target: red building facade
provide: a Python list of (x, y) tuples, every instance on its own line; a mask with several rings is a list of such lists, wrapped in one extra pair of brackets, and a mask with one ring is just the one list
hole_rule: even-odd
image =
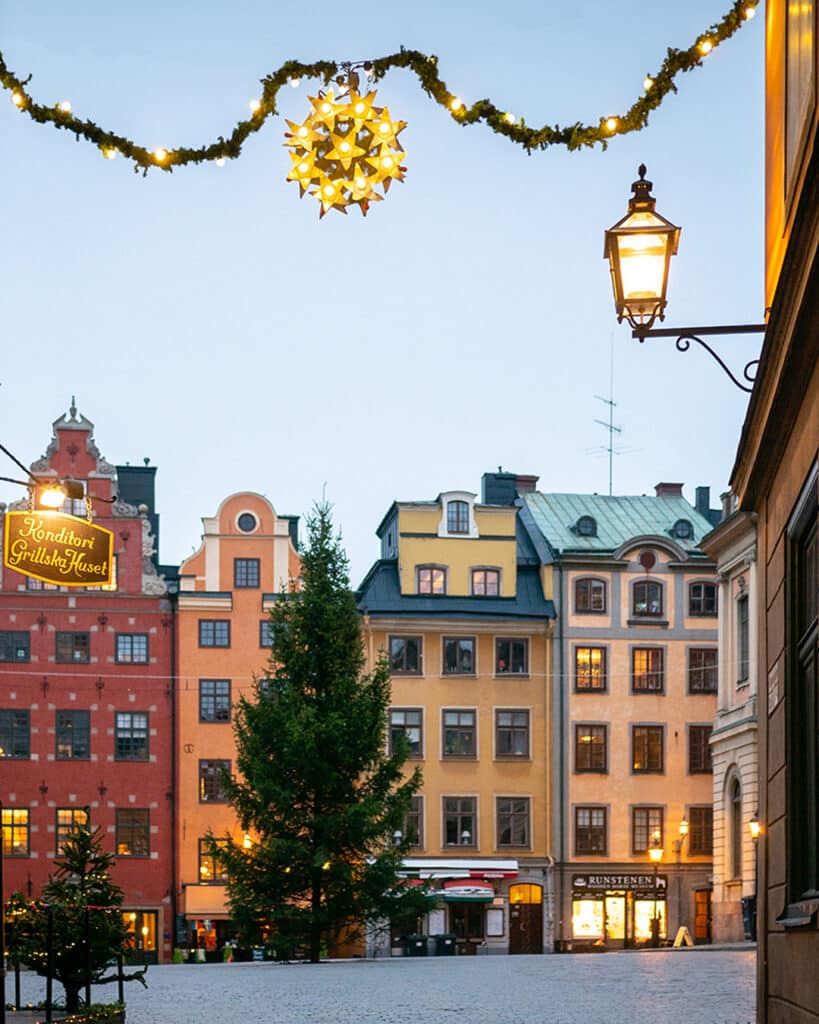
[[(165, 582), (157, 573), (152, 525), (157, 520), (152, 507), (128, 504), (128, 491), (153, 494), (153, 469), (121, 467), (121, 473), (101, 456), (94, 440), (93, 425), (72, 406), (69, 414), (56, 420), (47, 453), (31, 467), (36, 476), (80, 479), (92, 501), (94, 522), (114, 532), (115, 577), (110, 587), (58, 588), (3, 567), (0, 582), (0, 795), (6, 896), (16, 889), (36, 898), (53, 869), (62, 838), (74, 822), (87, 821), (104, 832), (104, 847), (117, 856), (112, 879), (125, 890), (124, 912), (136, 961), (159, 962), (170, 959), (173, 930), (173, 610)], [(85, 501), (68, 499), (61, 511), (86, 517)], [(0, 533), (4, 527), (6, 507), (0, 505)], [(9, 508), (27, 508), (27, 498)]]

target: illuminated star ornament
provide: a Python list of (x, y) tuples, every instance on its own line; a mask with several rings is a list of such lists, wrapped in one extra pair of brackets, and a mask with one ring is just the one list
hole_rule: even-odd
[(406, 122), (393, 120), (388, 108), (374, 106), (376, 90), (361, 95), (358, 91), (358, 76), (352, 72), (347, 79), (336, 79), (341, 91), (337, 97), (332, 88), (309, 98), (313, 108), (304, 123), (288, 122), (285, 146), (289, 147), (292, 166), (286, 180), (298, 182), (301, 197), (308, 193), (320, 203), (320, 218), (332, 208), (346, 214), (349, 204), (357, 204), (365, 216), (372, 202), (382, 200), (384, 196), (375, 190), (380, 185), (385, 195), (392, 181), (403, 181), (406, 171), (402, 163), (405, 153), (397, 136), (406, 128)]

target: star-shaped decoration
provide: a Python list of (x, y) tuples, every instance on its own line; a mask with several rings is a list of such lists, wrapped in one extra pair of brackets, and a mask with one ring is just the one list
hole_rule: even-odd
[(325, 175), (321, 175), (318, 180), (317, 187), (310, 192), (321, 202), (320, 218), (330, 209), (334, 208), (346, 213), (346, 206), (348, 201), (344, 194), (344, 188), (345, 182), (341, 179), (332, 179)]
[(396, 137), (406, 126), (406, 122), (392, 120), (387, 107), (384, 107), (378, 117), (374, 118), (368, 127), (373, 134), (376, 144), (391, 146), (402, 151), (403, 147)]
[(352, 130), (346, 135), (331, 134), (333, 148), (326, 154), (326, 159), (338, 161), (345, 171), (349, 170), (353, 161), (366, 154), (366, 150), (357, 145), (356, 131)]
[(315, 131), (311, 119), (309, 119), (301, 124), (287, 120), (286, 123), (290, 128), (290, 132), (284, 134), (287, 140), (283, 145), (291, 147), (299, 147), (309, 151), (323, 136)]
[(344, 110), (346, 105), (335, 103), (333, 90), (329, 89), (326, 94), (315, 97), (308, 97), (313, 106), (313, 113), (312, 118), (313, 124), (316, 128), (322, 123), (328, 131), (333, 131), (335, 127), (335, 119), (340, 110)]
[(294, 180), (299, 183), (302, 196), (311, 183), (319, 177), (319, 172), (316, 168), (316, 153), (313, 151), (304, 154), (290, 153), (290, 156), (293, 162), (293, 166), (286, 180)]
[(380, 108), (374, 107), (373, 102), (377, 92), (374, 90), (365, 95), (361, 95), (354, 91), (351, 91), (349, 99), (349, 114), (357, 130), (360, 130), (364, 124), (381, 113)]

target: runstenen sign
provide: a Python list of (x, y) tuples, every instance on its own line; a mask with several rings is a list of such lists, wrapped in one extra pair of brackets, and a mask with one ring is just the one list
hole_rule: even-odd
[(112, 579), (113, 533), (109, 530), (73, 516), (57, 512), (26, 511), (22, 512), (8, 512), (5, 517), (4, 544), (4, 565), (24, 575), (61, 586), (101, 586), (110, 584)]

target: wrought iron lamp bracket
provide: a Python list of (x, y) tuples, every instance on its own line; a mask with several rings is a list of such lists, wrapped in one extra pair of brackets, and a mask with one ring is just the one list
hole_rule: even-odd
[(750, 360), (743, 369), (742, 374), (745, 383), (734, 374), (721, 357), (710, 345), (703, 340), (701, 336), (752, 334), (765, 333), (766, 324), (753, 325), (733, 325), (706, 327), (666, 328), (651, 329), (634, 327), (631, 335), (642, 343), (648, 338), (675, 338), (677, 351), (685, 352), (690, 349), (692, 341), (696, 342), (707, 351), (739, 389), (749, 394), (752, 392), (760, 359)]

